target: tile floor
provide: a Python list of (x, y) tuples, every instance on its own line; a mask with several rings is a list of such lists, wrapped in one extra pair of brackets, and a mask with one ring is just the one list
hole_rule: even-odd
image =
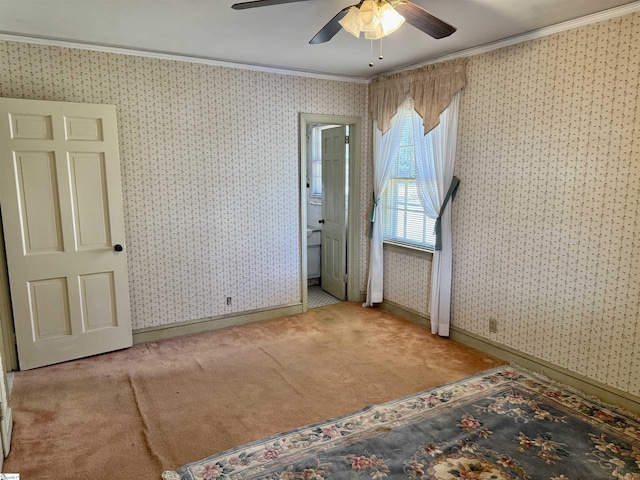
[(308, 286), (308, 308), (314, 308), (326, 305), (334, 304), (341, 302), (339, 300), (323, 290), (319, 285)]

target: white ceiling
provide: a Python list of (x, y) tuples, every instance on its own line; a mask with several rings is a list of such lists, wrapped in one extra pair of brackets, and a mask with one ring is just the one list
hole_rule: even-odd
[(172, 54), (232, 63), (254, 65), (337, 76), (366, 78), (422, 63), (454, 53), (624, 5), (633, 8), (640, 5), (638, 0), (412, 0), (417, 4), (456, 27), (458, 31), (448, 38), (436, 40), (407, 24), (384, 40), (384, 61), (377, 60), (378, 42), (374, 46), (374, 68), (369, 68), (370, 42), (341, 31), (328, 43), (311, 46), (308, 42), (340, 9), (358, 2), (354, 0), (313, 0), (237, 11), (230, 8), (237, 0), (0, 0), (0, 34), (5, 40), (18, 36)]

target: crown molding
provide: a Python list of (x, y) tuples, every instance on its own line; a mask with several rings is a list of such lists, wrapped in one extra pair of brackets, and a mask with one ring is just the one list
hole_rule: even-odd
[(369, 78), (324, 74), (320, 73), (281, 68), (264, 65), (245, 64), (223, 61), (207, 57), (184, 55), (161, 51), (127, 48), (114, 45), (98, 44), (46, 37), (25, 35), (6, 31), (0, 31), (0, 40), (7, 41), (52, 46), (85, 50), (158, 59), (202, 64), (230, 68), (276, 74), (353, 83), (366, 84), (370, 82)]
[[(483, 54), (489, 52), (502, 48), (537, 39), (581, 27), (640, 11), (640, 0), (637, 0), (628, 4), (574, 19), (538, 29), (479, 46), (463, 50), (431, 59), (427, 61), (400, 68), (383, 74), (384, 75), (397, 73), (436, 63)], [(374, 76), (368, 80), (373, 80)]]

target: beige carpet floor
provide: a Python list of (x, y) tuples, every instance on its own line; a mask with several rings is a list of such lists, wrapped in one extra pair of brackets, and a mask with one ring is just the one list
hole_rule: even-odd
[(3, 472), (21, 473), (23, 479), (160, 479), (161, 473), (243, 443), (358, 410), (372, 403), (381, 403), (495, 367), (504, 363), (453, 341), (434, 336), (424, 328), (377, 309), (365, 308), (351, 302), (316, 308), (305, 314), (135, 346), (130, 349), (15, 374), (12, 402), (14, 421), (12, 451), (4, 463)]

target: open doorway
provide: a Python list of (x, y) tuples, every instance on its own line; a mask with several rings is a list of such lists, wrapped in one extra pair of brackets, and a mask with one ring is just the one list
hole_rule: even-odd
[(359, 301), (358, 273), (359, 269), (359, 234), (358, 223), (361, 151), (361, 118), (327, 115), (301, 114), (301, 216), (301, 281), (303, 310), (341, 300)]
[(349, 148), (349, 125), (337, 125), (315, 124), (307, 127), (307, 269), (308, 309), (331, 304), (346, 300), (346, 234), (348, 222), (348, 182)]

